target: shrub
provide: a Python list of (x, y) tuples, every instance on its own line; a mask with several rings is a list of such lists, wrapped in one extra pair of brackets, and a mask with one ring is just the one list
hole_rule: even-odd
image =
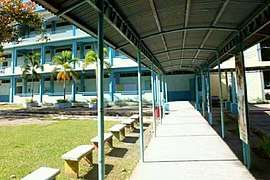
[(262, 156), (263, 156), (270, 159), (270, 137), (266, 136), (267, 135), (264, 135), (259, 142), (257, 146), (258, 149)]
[(69, 101), (65, 99), (59, 99), (58, 98), (57, 103), (68, 103)]
[(115, 105), (121, 107), (126, 106), (129, 104), (124, 100), (118, 99), (120, 100), (115, 101), (114, 105), (115, 103)]
[(97, 98), (91, 98), (88, 102), (91, 104), (96, 104), (97, 102)]
[(32, 98), (30, 99), (25, 99), (25, 103), (33, 103), (34, 101)]

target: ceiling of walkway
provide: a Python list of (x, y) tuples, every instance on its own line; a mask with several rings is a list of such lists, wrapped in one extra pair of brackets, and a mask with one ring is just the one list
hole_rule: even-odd
[[(140, 47), (143, 57), (143, 64), (149, 67), (153, 64), (155, 69), (168, 73), (179, 71), (192, 71), (209, 65), (214, 66), (218, 55), (221, 62), (229, 58), (239, 46), (239, 39), (243, 39), (245, 49), (269, 37), (270, 8), (267, 0), (161, 0), (105, 0), (104, 10), (105, 22), (104, 27), (105, 39), (108, 44), (124, 53), (130, 57), (136, 60), (136, 47)], [(98, 13), (101, 10), (95, 0), (34, 0), (39, 4), (53, 13), (66, 19), (88, 33), (95, 36), (97, 31)]]

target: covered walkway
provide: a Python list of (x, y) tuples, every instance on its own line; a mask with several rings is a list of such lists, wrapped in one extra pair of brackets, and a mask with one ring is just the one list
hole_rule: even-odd
[(170, 102), (170, 114), (164, 117), (162, 125), (158, 126), (156, 137), (152, 139), (148, 147), (145, 151), (145, 163), (140, 162), (134, 171), (131, 180), (146, 180), (183, 179), (187, 180), (192, 179), (214, 179), (223, 180), (227, 179), (244, 180), (254, 179), (247, 169), (233, 153), (227, 145), (217, 133), (212, 128), (199, 112), (195, 110), (193, 106), (188, 102)]
[[(143, 165), (145, 171), (151, 166), (155, 171), (148, 170), (149, 175), (163, 173), (157, 177), (172, 176), (190, 174), (208, 179), (224, 179), (216, 176), (233, 176), (233, 179), (248, 179), (249, 174), (225, 144), (197, 112), (188, 103), (172, 104), (176, 108), (180, 108), (164, 119), (164, 124), (158, 128), (158, 137), (152, 141), (146, 152), (146, 160), (144, 157), (143, 112), (141, 73), (142, 66), (147, 67), (151, 73), (151, 79), (153, 111), (158, 108), (160, 113), (168, 100), (167, 95), (166, 75), (187, 72), (194, 74), (194, 91), (196, 102), (196, 109), (201, 111), (203, 115), (208, 116), (208, 121), (212, 125), (212, 101), (210, 71), (218, 65), (219, 84), (213, 84), (219, 88), (219, 95), (221, 127), (221, 137), (225, 138), (224, 121), (224, 107), (220, 64), (230, 58), (235, 56), (235, 72), (231, 71), (232, 91), (232, 98), (226, 103), (238, 116), (240, 138), (242, 142), (244, 164), (251, 169), (250, 145), (249, 140), (250, 132), (247, 101), (247, 93), (245, 71), (244, 50), (264, 40), (269, 38), (270, 16), (270, 2), (266, 0), (250, 0), (244, 1), (220, 0), (216, 1), (188, 0), (184, 1), (176, 0), (167, 1), (157, 0), (124, 1), (118, 0), (60, 0), (56, 1), (48, 0), (34, 0), (40, 5), (91, 35), (97, 37), (98, 43), (97, 49), (98, 53), (97, 71), (98, 73), (97, 98), (99, 150), (98, 154), (99, 180), (105, 180), (104, 125), (104, 58), (104, 43), (133, 59), (138, 63), (138, 92), (140, 128), (140, 151), (141, 161), (149, 161)], [(155, 163), (155, 161), (165, 161), (169, 163), (185, 167), (181, 168), (167, 166), (160, 170), (165, 162)], [(170, 171), (176, 168), (176, 175), (170, 172), (164, 172), (168, 167)], [(147, 179), (152, 179), (145, 173), (143, 177)], [(186, 117), (187, 113), (193, 117)], [(173, 127), (169, 123), (174, 123)]]

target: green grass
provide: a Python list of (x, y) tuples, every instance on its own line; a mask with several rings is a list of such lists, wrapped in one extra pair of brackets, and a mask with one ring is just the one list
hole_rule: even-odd
[[(10, 175), (14, 175), (18, 178), (22, 177), (41, 166), (46, 166), (60, 168), (63, 170), (63, 160), (61, 160), (61, 155), (75, 147), (82, 144), (89, 144), (91, 138), (97, 135), (97, 121), (84, 121), (66, 120), (50, 124), (44, 125), (29, 125), (0, 127), (0, 179), (10, 179)], [(106, 121), (105, 124), (105, 128), (107, 129), (118, 122)], [(66, 179), (62, 174), (59, 179)]]
[(23, 109), (23, 106), (18, 104), (0, 104), (0, 110), (10, 110)]
[(260, 140), (257, 146), (258, 149), (262, 156), (264, 156), (266, 158), (270, 159), (270, 137), (266, 136), (263, 136)]

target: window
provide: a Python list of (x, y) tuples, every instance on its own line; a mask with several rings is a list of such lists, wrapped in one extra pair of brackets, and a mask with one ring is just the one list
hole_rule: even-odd
[(270, 71), (265, 71), (263, 72), (264, 80), (264, 88), (266, 89), (270, 89)]
[(22, 86), (17, 86), (16, 89), (16, 93), (22, 93)]
[(262, 61), (270, 61), (270, 41), (268, 40), (265, 41), (260, 44), (261, 48), (261, 55)]
[(67, 47), (68, 48), (60, 48), (56, 49), (56, 51), (54, 52), (59, 53), (63, 51), (67, 51), (65, 50), (69, 51), (72, 51), (72, 49)]
[(6, 61), (5, 60), (2, 64), (2, 67), (7, 67), (8, 66), (8, 62)]

